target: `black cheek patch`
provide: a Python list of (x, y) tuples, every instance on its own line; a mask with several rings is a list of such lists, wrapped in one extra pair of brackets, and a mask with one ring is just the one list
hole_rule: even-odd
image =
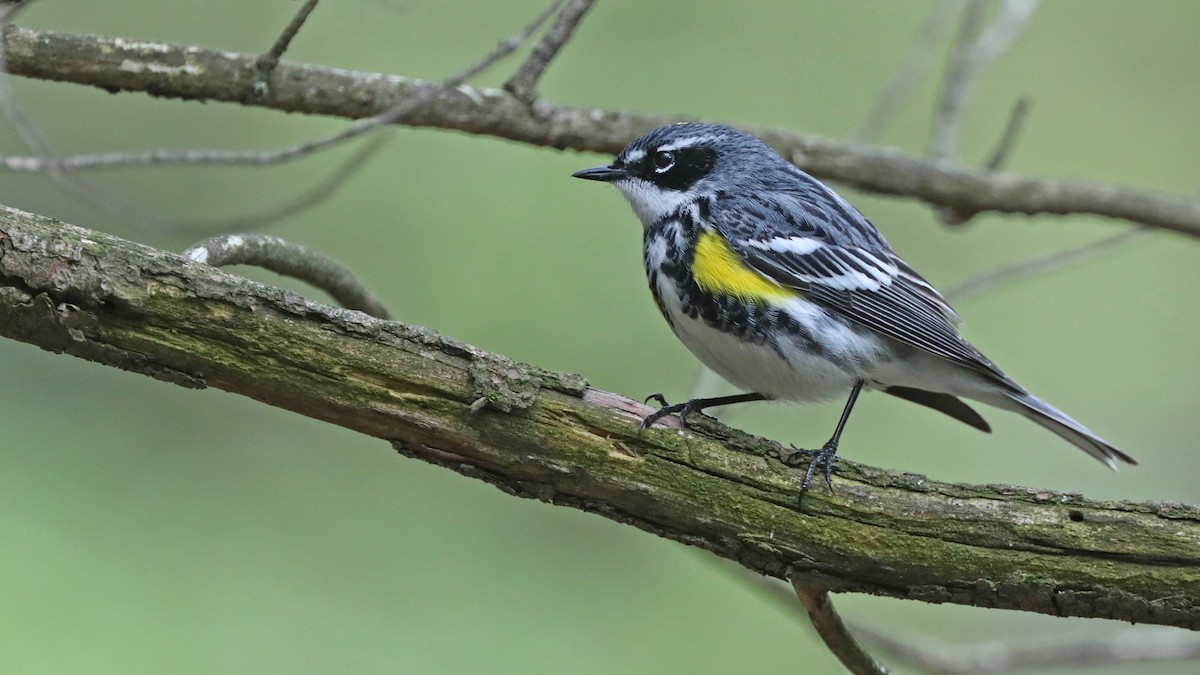
[(690, 188), (696, 181), (710, 173), (716, 163), (717, 155), (716, 151), (708, 148), (683, 148), (676, 151), (676, 164), (665, 173), (659, 174), (652, 179), (664, 188), (680, 191), (684, 191)]

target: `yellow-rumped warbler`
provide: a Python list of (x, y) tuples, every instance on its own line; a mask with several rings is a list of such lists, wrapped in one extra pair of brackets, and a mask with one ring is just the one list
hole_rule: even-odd
[(958, 317), (939, 292), (894, 253), (878, 230), (854, 207), (828, 187), (796, 168), (757, 138), (726, 126), (689, 123), (658, 128), (629, 144), (610, 165), (577, 171), (575, 177), (612, 183), (624, 194), (644, 226), (644, 261), (653, 298), (676, 335), (704, 364), (746, 393), (670, 404), (655, 394), (662, 407), (642, 421), (642, 430), (668, 414), (687, 415), (708, 407), (758, 400), (819, 401), (850, 394), (831, 439), (819, 450), (797, 450), (784, 461), (793, 465), (810, 458), (802, 488), (807, 489), (815, 468), (823, 464), (827, 483), (842, 430), (862, 388), (876, 389), (934, 409), (985, 432), (991, 428), (960, 396), (1019, 413), (1053, 432), (1116, 470), (1116, 461), (1137, 462), (1076, 421), (1018, 385), (957, 333)]

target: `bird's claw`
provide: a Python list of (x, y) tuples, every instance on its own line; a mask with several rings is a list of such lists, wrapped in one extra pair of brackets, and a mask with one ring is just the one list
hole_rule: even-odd
[(791, 467), (798, 467), (807, 460), (807, 466), (801, 486), (801, 495), (805, 494), (809, 488), (816, 470), (820, 466), (824, 467), (824, 479), (831, 493), (833, 492), (832, 481), (832, 470), (836, 458), (837, 444), (831, 440), (819, 449), (807, 449), (791, 446), (793, 453), (781, 459), (784, 464)]
[(670, 404), (662, 393), (654, 393), (649, 395), (644, 399), (644, 403), (648, 403), (652, 400), (656, 402), (662, 407), (666, 407)]
[(639, 426), (638, 434), (640, 435), (657, 421), (672, 414), (678, 414), (681, 426), (687, 430), (687, 417), (696, 410), (696, 403), (701, 399), (692, 399), (683, 403), (670, 404), (662, 393), (654, 393), (645, 398), (645, 402), (655, 401), (660, 404), (660, 408), (643, 419)]

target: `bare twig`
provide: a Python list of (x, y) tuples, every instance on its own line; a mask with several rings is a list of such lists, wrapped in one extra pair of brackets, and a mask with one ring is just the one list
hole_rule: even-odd
[(220, 220), (177, 220), (171, 223), (171, 229), (198, 236), (239, 229), (245, 230), (260, 229), (307, 209), (331, 197), (347, 182), (366, 166), (368, 162), (385, 144), (386, 136), (377, 136), (367, 140), (352, 156), (343, 162), (322, 181), (293, 199), (262, 211)]
[(1003, 0), (998, 16), (987, 29), (981, 29), (987, 6), (987, 0), (971, 0), (966, 9), (941, 89), (940, 101), (934, 123), (929, 155), (935, 159), (951, 159), (955, 157), (964, 113), (973, 86), (986, 68), (1008, 50), (1024, 30), (1038, 5), (1040, 0)]
[(297, 12), (268, 51), (259, 57), (259, 65), (266, 73), (274, 68), (317, 4), (319, 0), (308, 0)]
[(143, 226), (164, 225), (186, 230), (223, 231), (233, 228), (260, 227), (283, 218), (328, 198), (380, 147), (377, 143), (366, 146), (358, 152), (336, 173), (311, 190), (291, 201), (262, 213), (223, 220), (170, 221), (168, 217), (149, 210), (105, 188), (74, 173), (77, 168), (101, 168), (167, 162), (210, 163), (250, 163), (246, 160), (261, 159), (261, 153), (213, 151), (162, 151), (57, 157), (40, 131), (27, 117), (12, 95), (8, 82), (4, 55), (0, 53), (0, 106), (36, 155), (25, 157), (7, 157), (4, 162), (11, 168), (34, 171), (45, 171), (59, 184), (83, 199), (125, 219), (129, 223)]
[(976, 296), (1002, 286), (1052, 273), (1069, 266), (1079, 264), (1144, 239), (1149, 233), (1148, 228), (1136, 228), (1111, 235), (1079, 246), (1048, 254), (1037, 256), (975, 276), (947, 290), (944, 295), (950, 300), (958, 302), (970, 297)]
[(924, 672), (939, 675), (968, 675), (1038, 669), (1097, 667), (1123, 663), (1139, 663), (1193, 660), (1200, 658), (1200, 636), (1180, 630), (1157, 627), (1130, 627), (1099, 636), (1072, 639), (1057, 637), (1048, 644), (1035, 644), (994, 641), (962, 647), (951, 647), (945, 644), (897, 638), (856, 624), (853, 631), (877, 649)]
[(1014, 105), (1000, 139), (989, 158), (983, 165), (987, 169), (995, 171), (1001, 169), (1006, 163), (1027, 119), (1031, 103), (1027, 97), (1021, 97)]
[[(1007, 161), (1024, 126), (1030, 105), (1027, 98), (1021, 97), (1013, 107), (1005, 127), (990, 157), (984, 164), (985, 168), (992, 171), (999, 170)], [(947, 207), (937, 207), (935, 212), (941, 222), (948, 225), (963, 225), (978, 213), (971, 210)]]
[(318, 0), (307, 0), (285, 27), (270, 49), (259, 57), (256, 62), (257, 77), (253, 85), (252, 90), (255, 96), (264, 96), (269, 89), (269, 79), (272, 72), (278, 64), (280, 59), (317, 4)]
[(458, 75), (443, 82), (443, 86), (447, 88), (455, 87), (474, 77), (517, 50), (523, 44), (550, 18), (563, 0), (555, 0), (517, 34), (499, 42), (491, 52), (471, 67)]
[(828, 593), (825, 589), (808, 585), (798, 580), (793, 579), (792, 584), (798, 597), (804, 605), (814, 628), (826, 646), (853, 675), (884, 675), (891, 672), (872, 657), (857, 641), (843, 622), (833, 606)]
[[(124, 219), (129, 222), (140, 224), (144, 227), (163, 222), (166, 218), (133, 202), (94, 182), (74, 174), (68, 165), (59, 162), (45, 137), (17, 102), (9, 82), (6, 54), (0, 54), (0, 108), (11, 122), (20, 137), (34, 153), (33, 157), (11, 158), (18, 164), (40, 167), (59, 185), (80, 198)], [(0, 13), (0, 24), (7, 24), (19, 10), (33, 3), (30, 1), (8, 5)]]
[[(930, 142), (930, 157), (939, 160), (955, 160), (965, 111), (971, 90), (986, 68), (1008, 50), (1023, 31), (1039, 4), (1039, 0), (1002, 0), (999, 15), (985, 31), (982, 27), (988, 4), (987, 0), (971, 0), (964, 13), (958, 37), (951, 55), (942, 87)], [(1003, 162), (1017, 135), (1024, 120), (1024, 111), (1019, 105), (1015, 108), (992, 160)], [(941, 222), (950, 225), (961, 225), (978, 213), (968, 209), (945, 207), (934, 209)]]
[(518, 33), (501, 41), (486, 55), (461, 72), (448, 78), (434, 87), (425, 89), (412, 97), (403, 99), (371, 117), (360, 119), (337, 132), (302, 143), (283, 148), (256, 153), (250, 163), (261, 164), (276, 164), (292, 161), (318, 151), (337, 146), (359, 136), (394, 123), (415, 109), (445, 92), (452, 91), (468, 80), (480, 74), (514, 52), (536, 32), (549, 18), (562, 0), (554, 0), (551, 5)]
[[(463, 71), (438, 84), (430, 86), (368, 117), (359, 120), (336, 132), (298, 144), (264, 151), (187, 150), (183, 151), (159, 150), (81, 155), (54, 157), (52, 153), (40, 153), (37, 157), (0, 156), (6, 169), (25, 171), (41, 171), (55, 169), (95, 169), (156, 164), (217, 164), (259, 166), (283, 164), (338, 145), (395, 122), (423, 104), (473, 78), (518, 49), (552, 14), (562, 0), (556, 0), (552, 5), (518, 33), (503, 40), (484, 57)], [(473, 96), (469, 90), (462, 93), (469, 98)]]
[(929, 155), (936, 159), (952, 159), (955, 155), (961, 127), (961, 119), (972, 78), (978, 74), (973, 68), (972, 51), (981, 31), (989, 0), (969, 0), (963, 13), (958, 32), (948, 61), (945, 75), (941, 87), (930, 142)]
[[(527, 59), (513, 75), (506, 81), (504, 88), (527, 105), (532, 105), (537, 96), (537, 85), (546, 68), (569, 39), (595, 0), (569, 0), (559, 15), (557, 20), (539, 43), (535, 46)], [(561, 3), (556, 2), (551, 7), (555, 7)]]
[(922, 23), (899, 67), (888, 80), (858, 128), (851, 136), (856, 142), (864, 143), (878, 140), (916, 90), (918, 85), (934, 64), (938, 46), (953, 14), (953, 9), (962, 0), (942, 0), (935, 4)]
[[(16, 131), (26, 145), (36, 154), (40, 156), (51, 154), (48, 144), (43, 136), (39, 133), (25, 114), (21, 107), (17, 105), (11, 89), (8, 85), (6, 78), (0, 77), (0, 106), (13, 124)], [(33, 0), (25, 2), (7, 2), (0, 6), (0, 27), (6, 35), (10, 27), (10, 23), (20, 11), (31, 5)], [(0, 52), (0, 74), (5, 73), (7, 68), (6, 59), (8, 54)]]
[[(7, 58), (7, 53), (0, 55), (0, 107), (22, 141), (43, 164), (46, 158), (54, 157), (54, 153), (48, 141), (18, 103), (9, 82)], [(96, 183), (74, 175), (60, 167), (49, 165), (47, 173), (52, 180), (68, 191), (111, 212), (119, 213), (133, 220), (147, 220), (149, 212), (107, 190)], [(33, 0), (5, 4), (0, 10), (0, 26), (3, 26), (6, 42), (8, 33), (11, 28), (9, 24), (19, 11), (33, 4)]]
[[(26, 170), (41, 169), (88, 201), (130, 220), (144, 225), (165, 223), (168, 219), (145, 209), (101, 187), (72, 174), (68, 169), (80, 167), (94, 168), (145, 163), (205, 163), (267, 165), (289, 162), (338, 145), (390, 124), (444, 91), (452, 90), (514, 52), (550, 17), (561, 0), (556, 1), (519, 33), (502, 41), (484, 57), (460, 73), (445, 80), (440, 86), (403, 100), (369, 118), (358, 120), (339, 131), (307, 142), (275, 150), (243, 152), (211, 151), (156, 151), (127, 154), (123, 153), (57, 158), (37, 129), (16, 104), (7, 83), (7, 66), (0, 53), (0, 108), (5, 110), (35, 153), (34, 157), (4, 157), (6, 166)], [(326, 197), (346, 180), (335, 176), (316, 190), (262, 215), (268, 218), (277, 219)], [(172, 224), (187, 229), (226, 230), (235, 226), (246, 227), (254, 224), (249, 217), (214, 221), (189, 221)], [(289, 26), (289, 30), (298, 30), (311, 7), (305, 6)], [(7, 20), (15, 11), (15, 6), (0, 14), (0, 22)], [(287, 38), (291, 37), (286, 30), (276, 47)]]
[(997, 17), (979, 38), (973, 50), (973, 60), (981, 67), (986, 67), (1007, 52), (1024, 31), (1040, 3), (1040, 0), (1001, 0), (1001, 8)]
[(301, 280), (326, 292), (343, 307), (361, 311), (381, 319), (390, 318), (386, 308), (360, 283), (349, 269), (324, 255), (274, 236), (259, 234), (228, 234), (198, 242), (181, 253), (195, 261), (215, 266), (242, 264), (261, 267), (283, 275)]

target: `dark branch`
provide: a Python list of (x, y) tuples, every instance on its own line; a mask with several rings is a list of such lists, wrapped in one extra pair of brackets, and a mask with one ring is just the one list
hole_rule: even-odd
[[(614, 154), (635, 137), (651, 129), (683, 118), (559, 106), (544, 102), (536, 112), (503, 90), (461, 86), (443, 90), (438, 84), (394, 76), (279, 63), (271, 93), (261, 98), (249, 97), (243, 83), (255, 78), (255, 57), (160, 43), (148, 43), (9, 27), (6, 37), (9, 71), (24, 76), (96, 86), (111, 91), (152, 91), (156, 96), (227, 101), (288, 111), (356, 118), (369, 117), (387, 109), (400, 99), (428, 98), (394, 121), (400, 124), (458, 130), (501, 137), (534, 145)], [(972, 169), (958, 164), (924, 159), (885, 149), (861, 146), (774, 130), (750, 129), (807, 172), (871, 192), (911, 197), (972, 213), (991, 211), (1030, 214), (1093, 214), (1200, 236), (1200, 199), (1104, 183), (1036, 178)]]

